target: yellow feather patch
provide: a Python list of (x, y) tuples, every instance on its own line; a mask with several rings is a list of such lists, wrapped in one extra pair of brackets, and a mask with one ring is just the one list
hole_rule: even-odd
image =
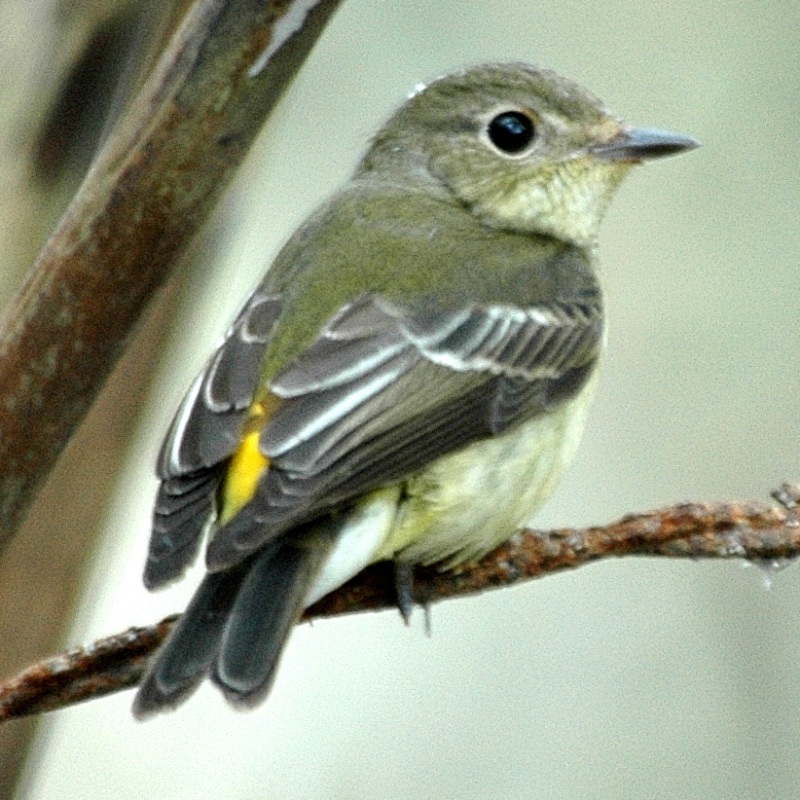
[(220, 507), (217, 524), (225, 524), (247, 503), (252, 499), (262, 475), (269, 466), (269, 459), (260, 452), (259, 445), (260, 432), (267, 416), (267, 410), (264, 403), (258, 402), (253, 405), (250, 418), (245, 426), (245, 433), (238, 448), (231, 457), (220, 496)]

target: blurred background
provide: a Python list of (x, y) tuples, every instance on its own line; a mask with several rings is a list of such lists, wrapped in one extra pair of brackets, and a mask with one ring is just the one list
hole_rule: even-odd
[[(167, 288), (0, 568), (0, 667), (10, 675), (37, 657), (181, 610), (196, 579), (151, 597), (140, 583), (155, 484), (152, 464), (174, 408), (227, 322), (292, 229), (350, 173), (370, 134), (417, 83), (472, 62), (515, 59), (550, 67), (588, 86), (629, 122), (687, 132), (702, 141), (702, 150), (635, 171), (618, 195), (604, 225), (600, 247), (610, 322), (609, 352), (586, 436), (572, 470), (536, 523), (540, 527), (605, 523), (631, 512), (687, 500), (764, 500), (781, 481), (799, 479), (798, 266), (800, 247), (799, 6), (791, 1), (643, 4), (632, 0), (438, 3), (345, 1), (187, 258), (183, 275)], [(594, 565), (516, 588), (434, 606), (430, 639), (418, 614), (408, 630), (394, 613), (352, 616), (297, 628), (268, 703), (248, 714), (234, 713), (207, 685), (177, 713), (139, 725), (130, 717), (131, 692), (44, 717), (37, 726), (13, 723), (1, 732), (0, 795), (29, 800), (64, 798), (422, 798), (796, 798), (800, 792), (800, 572), (791, 567), (766, 585), (764, 572), (741, 564), (631, 559)], [(114, 65), (124, 73), (126, 47), (144, 47), (172, 23), (156, 3), (0, 0), (2, 95), (0, 99), (0, 251), (5, 265), (0, 294), (7, 300), (75, 186), (100, 131), (77, 97), (101, 105), (114, 101)]]

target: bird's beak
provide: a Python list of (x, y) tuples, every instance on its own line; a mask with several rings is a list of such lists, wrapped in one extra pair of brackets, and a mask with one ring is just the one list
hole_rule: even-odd
[(590, 149), (591, 154), (600, 159), (612, 161), (637, 161), (671, 155), (694, 149), (700, 146), (698, 141), (686, 135), (654, 129), (640, 128), (624, 128), (616, 137), (605, 143), (594, 146)]

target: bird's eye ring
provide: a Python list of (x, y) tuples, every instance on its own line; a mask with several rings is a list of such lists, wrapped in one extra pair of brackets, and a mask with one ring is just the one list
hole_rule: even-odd
[(489, 122), (486, 128), (486, 133), (491, 144), (503, 154), (514, 156), (523, 153), (529, 146), (536, 136), (536, 128), (529, 114), (516, 110), (508, 110), (495, 115)]

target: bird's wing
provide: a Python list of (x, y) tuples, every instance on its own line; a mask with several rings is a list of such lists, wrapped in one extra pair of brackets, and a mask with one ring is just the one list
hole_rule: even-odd
[(157, 472), (161, 482), (155, 504), (152, 531), (144, 577), (146, 586), (154, 588), (180, 576), (194, 557), (206, 522), (212, 511), (215, 493), (223, 465), (237, 448), (243, 422), (253, 401), (265, 350), (281, 310), (281, 299), (257, 290), (249, 299), (228, 330), (223, 340), (188, 391), (167, 434), (157, 462)]
[(270, 460), (252, 499), (231, 520), (217, 530), (208, 550), (208, 566), (215, 571), (237, 563), (283, 532), (382, 484), (410, 475), (438, 457), (546, 411), (575, 396), (587, 380), (599, 354), (603, 334), (600, 293), (588, 293), (576, 301), (523, 308), (499, 304), (468, 304), (444, 310), (410, 310), (376, 295), (365, 295), (343, 308), (325, 327), (317, 339), (270, 382), (269, 390), (279, 401), (260, 435), (260, 450)]

